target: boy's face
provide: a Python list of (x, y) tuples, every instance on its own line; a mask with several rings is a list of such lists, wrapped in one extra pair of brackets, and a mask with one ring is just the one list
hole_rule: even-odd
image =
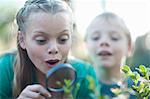
[(68, 14), (64, 13), (58, 13), (53, 15), (49, 13), (45, 13), (39, 12), (38, 13), (34, 13), (31, 15), (29, 17), (27, 24), (26, 32), (24, 36), (24, 41), (21, 43), (24, 43), (20, 46), (23, 46), (21, 47), (27, 50), (27, 53), (29, 57), (38, 70), (39, 70), (44, 73), (46, 73), (49, 69), (58, 64), (63, 63), (66, 61), (71, 45), (71, 27), (71, 20)]
[(116, 66), (120, 66), (122, 61), (125, 56), (127, 56), (129, 45), (128, 46), (128, 41), (127, 37), (124, 32), (120, 27), (116, 25), (111, 23), (111, 22), (104, 21), (97, 19), (94, 21), (93, 21), (89, 28), (88, 32), (87, 41), (87, 46), (90, 54), (92, 58), (92, 60), (95, 64), (106, 67), (106, 68), (110, 68)]

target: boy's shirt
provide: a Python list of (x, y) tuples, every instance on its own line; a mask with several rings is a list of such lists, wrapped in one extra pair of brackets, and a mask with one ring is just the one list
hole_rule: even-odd
[[(99, 80), (100, 87), (101, 85), (100, 92), (102, 96), (106, 96), (110, 98), (108, 99), (111, 99), (117, 96), (117, 95), (111, 90), (116, 88), (119, 89), (122, 87), (116, 83), (112, 84), (106, 84), (100, 81)], [(133, 82), (130, 78), (126, 80), (127, 85), (128, 89), (129, 87), (130, 89), (133, 84)], [(127, 99), (137, 99), (135, 95), (129, 94), (129, 98)]]

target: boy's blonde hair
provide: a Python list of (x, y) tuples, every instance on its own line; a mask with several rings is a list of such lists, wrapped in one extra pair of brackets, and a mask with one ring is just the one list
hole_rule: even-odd
[(89, 29), (91, 29), (91, 26), (94, 21), (96, 21), (96, 19), (98, 19), (102, 21), (100, 22), (105, 22), (106, 21), (110, 23), (118, 26), (123, 30), (126, 35), (128, 40), (128, 44), (132, 45), (131, 44), (131, 42), (132, 42), (130, 33), (124, 21), (122, 21), (124, 20), (120, 18), (120, 17), (113, 13), (109, 12), (104, 12), (106, 13), (103, 13), (97, 16), (92, 20), (90, 24), (87, 28), (85, 36), (85, 42), (87, 40), (89, 32)]

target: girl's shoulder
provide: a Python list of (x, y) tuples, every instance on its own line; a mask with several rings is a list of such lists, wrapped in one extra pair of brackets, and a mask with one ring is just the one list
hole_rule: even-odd
[(78, 68), (83, 69), (81, 68), (86, 69), (93, 68), (93, 66), (89, 63), (83, 60), (73, 57), (72, 57), (68, 59), (68, 61), (74, 68)]
[(8, 51), (7, 51), (1, 54), (0, 55), (0, 59), (4, 59), (7, 58), (5, 59), (16, 56), (17, 52), (17, 50), (13, 49)]
[(12, 67), (14, 63), (15, 58), (16, 60), (16, 56), (17, 52), (15, 51), (13, 51), (9, 52), (11, 51), (7, 52), (6, 52), (0, 55), (0, 67), (1, 69), (4, 68)]
[[(0, 55), (0, 97), (6, 98), (7, 96), (7, 99), (12, 95), (12, 84), (14, 75), (13, 66), (15, 65), (13, 65), (15, 61), (16, 52), (11, 51), (13, 52), (8, 51), (10, 52), (6, 52)], [(2, 82), (4, 83), (1, 83)]]
[(69, 58), (68, 60), (68, 64), (69, 62), (73, 67), (74, 69), (75, 67), (75, 71), (76, 70), (78, 75), (81, 77), (81, 76), (92, 75), (92, 76), (96, 74), (95, 73), (93, 66), (89, 63), (80, 59), (74, 58)]

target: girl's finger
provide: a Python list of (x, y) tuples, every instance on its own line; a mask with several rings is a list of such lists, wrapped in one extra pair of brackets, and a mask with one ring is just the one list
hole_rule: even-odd
[(39, 94), (44, 96), (45, 97), (51, 97), (51, 94), (42, 86), (38, 84), (36, 84), (34, 85), (28, 86), (28, 90), (32, 90), (31, 91), (39, 93)]
[(46, 98), (39, 93), (31, 91), (27, 91), (29, 92), (24, 92), (24, 96), (30, 99), (44, 99)]

